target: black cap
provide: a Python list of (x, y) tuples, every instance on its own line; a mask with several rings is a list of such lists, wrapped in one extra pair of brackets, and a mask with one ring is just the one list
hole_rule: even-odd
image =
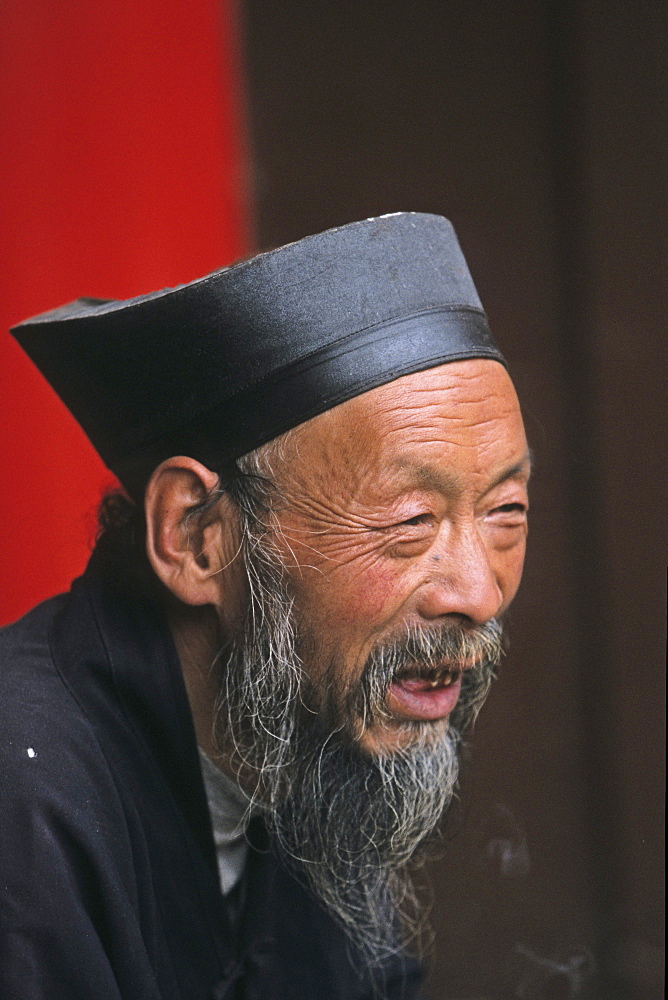
[(223, 269), (188, 284), (123, 301), (80, 300), (23, 322), (11, 331), (74, 415), (104, 460), (131, 492), (139, 492), (155, 466), (174, 454), (186, 454), (216, 469), (326, 409), (403, 375), (460, 359), (487, 358), (506, 363), (495, 344), (451, 223), (437, 215), (399, 212), (329, 230)]

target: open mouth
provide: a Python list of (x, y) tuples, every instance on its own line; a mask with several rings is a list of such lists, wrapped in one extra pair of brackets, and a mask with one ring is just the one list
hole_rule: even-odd
[(399, 674), (395, 682), (414, 690), (426, 690), (449, 686), (461, 677), (462, 670), (458, 667), (445, 666), (437, 670), (432, 670), (427, 674), (422, 674), (418, 671), (405, 671)]
[(437, 669), (432, 669), (427, 672), (419, 669), (403, 671), (396, 677), (389, 689), (387, 707), (394, 716), (400, 719), (423, 720), (433, 720), (443, 718), (451, 713), (458, 701), (461, 689), (462, 668), (447, 665)]

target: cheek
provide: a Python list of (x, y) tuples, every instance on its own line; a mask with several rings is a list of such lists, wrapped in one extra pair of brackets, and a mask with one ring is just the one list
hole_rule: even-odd
[(526, 548), (526, 542), (524, 542), (503, 554), (502, 564), (500, 568), (499, 575), (504, 601), (504, 606), (507, 606), (515, 596), (519, 587), (522, 575)]
[(353, 573), (337, 572), (323, 578), (307, 580), (303, 580), (305, 604), (313, 613), (315, 621), (331, 635), (338, 634), (345, 641), (359, 639), (363, 642), (385, 627), (401, 605), (401, 596), (396, 570), (380, 562), (361, 572)]
[(382, 623), (400, 598), (401, 584), (396, 564), (387, 559), (382, 546), (373, 541), (369, 542), (340, 536), (320, 541), (319, 547), (305, 546), (297, 533), (292, 533), (289, 565), (298, 602), (308, 614), (311, 621), (330, 629), (345, 626), (362, 631), (367, 623), (371, 626)]

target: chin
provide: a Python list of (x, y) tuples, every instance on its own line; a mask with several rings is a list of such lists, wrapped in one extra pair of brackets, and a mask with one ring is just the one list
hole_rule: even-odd
[(400, 751), (409, 750), (419, 744), (425, 746), (432, 742), (441, 742), (448, 729), (449, 721), (446, 717), (441, 719), (426, 721), (402, 720), (386, 720), (364, 728), (356, 741), (363, 752), (371, 756), (387, 756)]

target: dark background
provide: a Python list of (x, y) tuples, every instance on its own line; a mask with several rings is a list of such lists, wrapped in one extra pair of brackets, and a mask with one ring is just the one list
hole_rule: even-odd
[(431, 211), (452, 219), (517, 386), (537, 464), (532, 496), (532, 533), (524, 583), (510, 616), (511, 650), (477, 730), (460, 806), (446, 828), (441, 856), (427, 868), (435, 931), (431, 995), (448, 1000), (597, 997), (603, 1000), (653, 1000), (663, 995), (663, 881), (665, 514), (659, 507), (665, 468), (664, 318), (666, 98), (664, 72), (668, 40), (664, 3), (647, 0), (416, 0), (244, 1), (243, 12), (257, 247), (264, 248), (358, 218), (399, 210)]

